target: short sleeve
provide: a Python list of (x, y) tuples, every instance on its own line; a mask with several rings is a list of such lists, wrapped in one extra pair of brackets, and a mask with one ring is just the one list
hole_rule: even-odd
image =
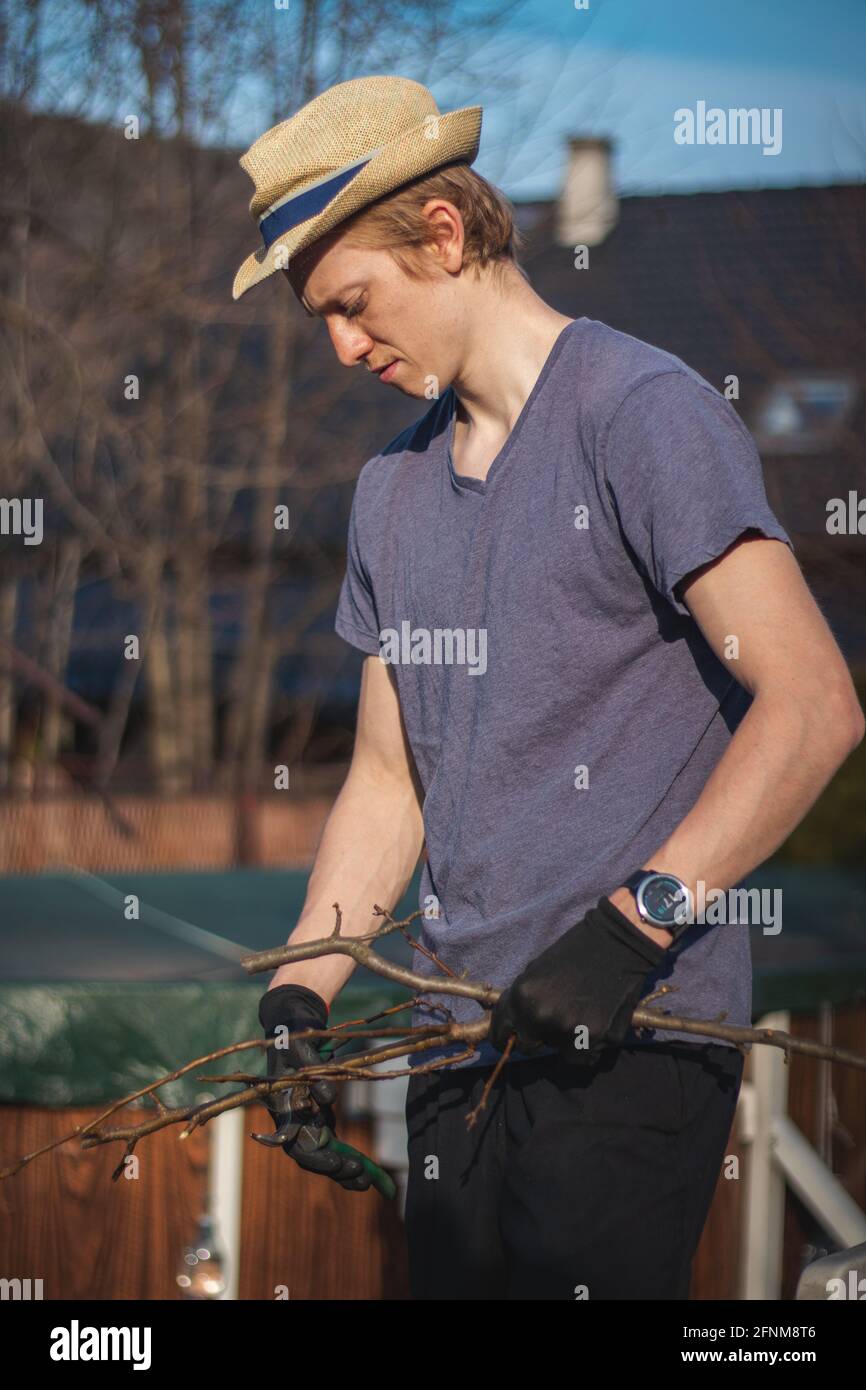
[(335, 620), (335, 631), (345, 640), (369, 655), (378, 655), (380, 651), (379, 633), (380, 629), (372, 583), (362, 553), (359, 537), (359, 519), (362, 508), (362, 488), (359, 480), (353, 499), (348, 530), (347, 565), (339, 596)]
[(655, 375), (631, 390), (613, 416), (602, 451), (606, 485), (621, 527), (647, 576), (679, 613), (690, 617), (689, 609), (673, 592), (678, 582), (694, 570), (723, 554), (746, 531), (754, 529), (794, 547), (769, 505), (764, 486), (760, 459), (755, 443), (730, 403), (709, 385), (681, 370)]

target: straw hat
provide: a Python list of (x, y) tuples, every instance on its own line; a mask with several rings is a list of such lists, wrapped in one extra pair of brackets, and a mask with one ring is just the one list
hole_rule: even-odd
[(260, 230), (265, 245), (244, 260), (235, 277), (232, 293), (235, 300), (269, 275), (288, 266), (288, 260), (375, 199), (447, 163), (463, 159), (471, 164), (478, 152), (483, 108), (474, 106), (441, 115), (430, 92), (417, 82), (399, 77), (379, 76), (353, 79), (330, 88), (257, 139), (238, 162), (256, 185), (249, 209)]

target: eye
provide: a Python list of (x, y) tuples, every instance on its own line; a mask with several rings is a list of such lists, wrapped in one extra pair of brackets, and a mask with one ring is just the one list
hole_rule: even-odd
[(344, 310), (344, 315), (348, 320), (354, 317), (360, 312), (363, 305), (363, 296), (360, 296), (354, 303)]

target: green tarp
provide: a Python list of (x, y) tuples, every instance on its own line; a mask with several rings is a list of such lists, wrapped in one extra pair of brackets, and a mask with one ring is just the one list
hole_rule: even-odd
[[(221, 1045), (260, 1035), (256, 1004), (271, 975), (248, 976), (236, 962), (239, 954), (283, 944), (303, 902), (308, 874), (300, 871), (242, 870), (224, 873), (20, 876), (0, 879), (0, 1100), (62, 1107), (110, 1101)], [(747, 880), (747, 886), (782, 890), (782, 932), (771, 936), (752, 926), (755, 1018), (769, 1009), (814, 1010), (821, 1001), (840, 1004), (866, 998), (866, 872), (766, 866)], [(401, 989), (365, 971), (356, 971), (332, 1010), (333, 1022), (365, 1017), (406, 997)], [(209, 1089), (193, 1075), (167, 1086), (161, 1095), (168, 1104), (188, 1103)], [(211, 1066), (210, 1071), (262, 1070), (249, 1052)], [(411, 949), (398, 933), (383, 941), (383, 953), (408, 962)], [(417, 907), (417, 874), (396, 911), (403, 918)], [(128, 918), (130, 895), (138, 898), (138, 920)]]
[[(237, 963), (239, 955), (283, 944), (302, 907), (309, 874), (301, 871), (240, 870), (226, 873), (19, 876), (0, 879), (0, 1100), (55, 1106), (89, 1105), (115, 1099), (199, 1056), (236, 1041), (262, 1036), (256, 1007), (272, 973), (249, 976)], [(335, 1023), (366, 1017), (406, 997), (405, 991), (366, 970), (357, 969), (337, 1000), (329, 1018)], [(208, 1090), (195, 1071), (159, 1092), (168, 1105), (188, 1104)], [(263, 1072), (262, 1054), (250, 1050), (203, 1068), (216, 1074), (236, 1070)], [(412, 949), (398, 932), (380, 942), (382, 955), (409, 963)], [(417, 908), (417, 875), (395, 914), (404, 918)], [(137, 898), (138, 919), (128, 918)], [(211, 1094), (226, 1094), (222, 1085)]]

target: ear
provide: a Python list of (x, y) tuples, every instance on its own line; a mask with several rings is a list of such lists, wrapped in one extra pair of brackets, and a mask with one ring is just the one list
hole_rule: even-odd
[(451, 273), (456, 273), (462, 268), (465, 239), (465, 230), (462, 215), (457, 206), (445, 198), (435, 198), (427, 200), (422, 209), (422, 214), (427, 220), (430, 233), (430, 251), (436, 258), (442, 269)]

